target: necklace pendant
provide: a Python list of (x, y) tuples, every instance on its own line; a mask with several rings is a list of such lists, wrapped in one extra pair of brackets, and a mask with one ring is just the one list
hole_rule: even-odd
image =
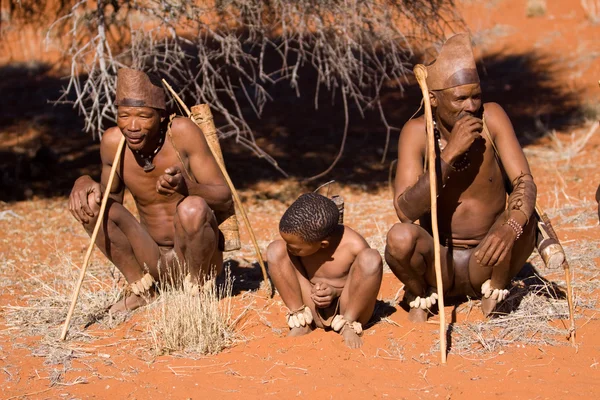
[(143, 167), (144, 172), (150, 172), (155, 169), (155, 165), (148, 159), (144, 159), (145, 164)]

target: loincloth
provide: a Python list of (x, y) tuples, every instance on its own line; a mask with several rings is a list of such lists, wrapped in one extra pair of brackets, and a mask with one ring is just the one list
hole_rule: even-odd
[(476, 246), (455, 246), (448, 248), (448, 262), (452, 262), (452, 265), (454, 273), (454, 282), (448, 295), (452, 296), (456, 295), (460, 296), (479, 297), (479, 293), (475, 290), (471, 284), (469, 272), (469, 265), (471, 256), (474, 251)]
[(173, 246), (169, 246), (159, 245), (159, 269), (172, 269), (174, 266), (179, 265), (179, 258)]

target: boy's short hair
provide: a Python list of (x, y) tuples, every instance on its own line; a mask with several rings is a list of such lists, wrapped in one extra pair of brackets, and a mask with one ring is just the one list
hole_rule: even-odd
[(322, 195), (315, 193), (307, 193), (300, 196), (286, 211), (280, 220), (279, 229), (281, 233), (296, 235), (306, 242), (314, 242), (326, 239), (338, 225), (339, 213), (337, 206), (332, 200)]

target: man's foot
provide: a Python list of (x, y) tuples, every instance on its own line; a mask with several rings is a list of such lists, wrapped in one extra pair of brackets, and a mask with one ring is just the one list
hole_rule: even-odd
[(429, 312), (428, 311), (428, 310), (417, 308), (411, 308), (408, 314), (408, 320), (415, 323), (423, 323), (427, 321)]
[(505, 289), (496, 289), (491, 286), (491, 280), (489, 279), (482, 284), (481, 291), (483, 296), (481, 302), (481, 306), (482, 312), (486, 318), (495, 310), (497, 304), (501, 302), (507, 298), (509, 294), (509, 290)]
[(296, 337), (303, 336), (309, 334), (313, 330), (311, 326), (312, 325), (307, 324), (306, 326), (296, 327), (290, 329), (287, 336), (290, 337)]
[(355, 331), (348, 323), (342, 329), (340, 333), (343, 337), (347, 346), (352, 349), (356, 349), (362, 347), (363, 342), (359, 335)]
[(125, 296), (116, 303), (112, 305), (109, 309), (109, 314), (124, 313), (122, 312), (132, 311), (136, 309), (147, 305), (153, 302), (156, 296), (153, 290), (151, 293), (142, 296), (131, 293)]

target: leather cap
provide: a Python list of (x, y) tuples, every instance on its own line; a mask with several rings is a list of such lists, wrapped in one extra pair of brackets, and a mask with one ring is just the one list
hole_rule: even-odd
[(427, 66), (427, 85), (429, 90), (442, 90), (467, 84), (481, 83), (477, 71), (469, 34), (465, 33), (461, 33), (450, 37), (443, 45), (435, 61)]
[(150, 107), (163, 110), (166, 110), (165, 95), (163, 88), (152, 83), (148, 75), (142, 71), (135, 70), (127, 68), (122, 68), (118, 70), (117, 81), (116, 98), (115, 105), (120, 106), (145, 107)]

